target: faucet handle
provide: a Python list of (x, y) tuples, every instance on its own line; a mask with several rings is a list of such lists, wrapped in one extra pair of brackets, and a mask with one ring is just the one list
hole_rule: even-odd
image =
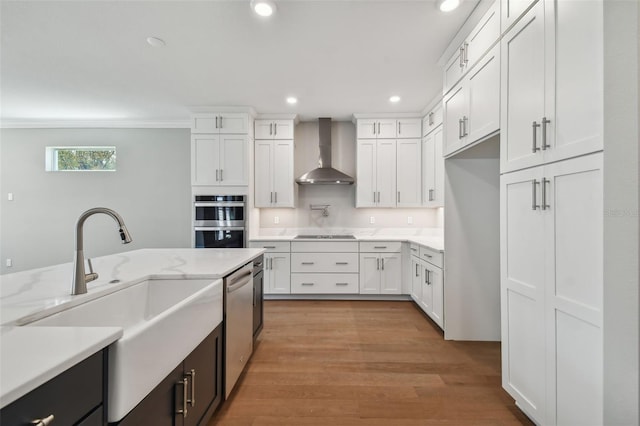
[(91, 274), (94, 273), (91, 260), (92, 259), (88, 258), (87, 261), (89, 269), (89, 270)]
[(90, 282), (95, 280), (98, 278), (98, 274), (93, 271), (92, 263), (90, 258), (88, 258), (87, 261), (89, 268), (89, 274), (85, 274), (85, 282)]

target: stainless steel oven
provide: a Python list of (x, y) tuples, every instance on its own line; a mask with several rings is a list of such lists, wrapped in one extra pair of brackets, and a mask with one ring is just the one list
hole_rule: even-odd
[(246, 207), (244, 195), (196, 195), (194, 203), (194, 247), (199, 248), (240, 248), (245, 247), (245, 221)]

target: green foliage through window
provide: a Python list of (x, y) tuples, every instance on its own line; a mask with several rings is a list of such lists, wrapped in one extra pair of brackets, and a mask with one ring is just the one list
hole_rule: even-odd
[(47, 151), (46, 170), (51, 171), (116, 171), (116, 147), (47, 147)]

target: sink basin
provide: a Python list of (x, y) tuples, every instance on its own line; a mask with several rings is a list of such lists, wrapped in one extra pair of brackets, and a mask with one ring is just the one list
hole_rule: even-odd
[(354, 239), (356, 238), (352, 235), (298, 235), (294, 238), (297, 239), (331, 239), (329, 240), (338, 239)]
[(123, 336), (109, 347), (109, 375), (108, 422), (119, 421), (133, 408), (203, 340), (222, 320), (222, 280), (200, 279), (147, 279), (115, 292), (31, 323), (27, 326), (60, 326), (83, 327), (117, 326), (123, 328)]

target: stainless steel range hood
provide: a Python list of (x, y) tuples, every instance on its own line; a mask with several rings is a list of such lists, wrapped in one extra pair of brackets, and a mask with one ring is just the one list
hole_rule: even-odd
[(319, 118), (319, 147), (320, 151), (319, 162), (319, 167), (308, 172), (296, 179), (296, 183), (301, 185), (340, 184), (350, 185), (354, 183), (354, 178), (331, 167), (331, 118)]

